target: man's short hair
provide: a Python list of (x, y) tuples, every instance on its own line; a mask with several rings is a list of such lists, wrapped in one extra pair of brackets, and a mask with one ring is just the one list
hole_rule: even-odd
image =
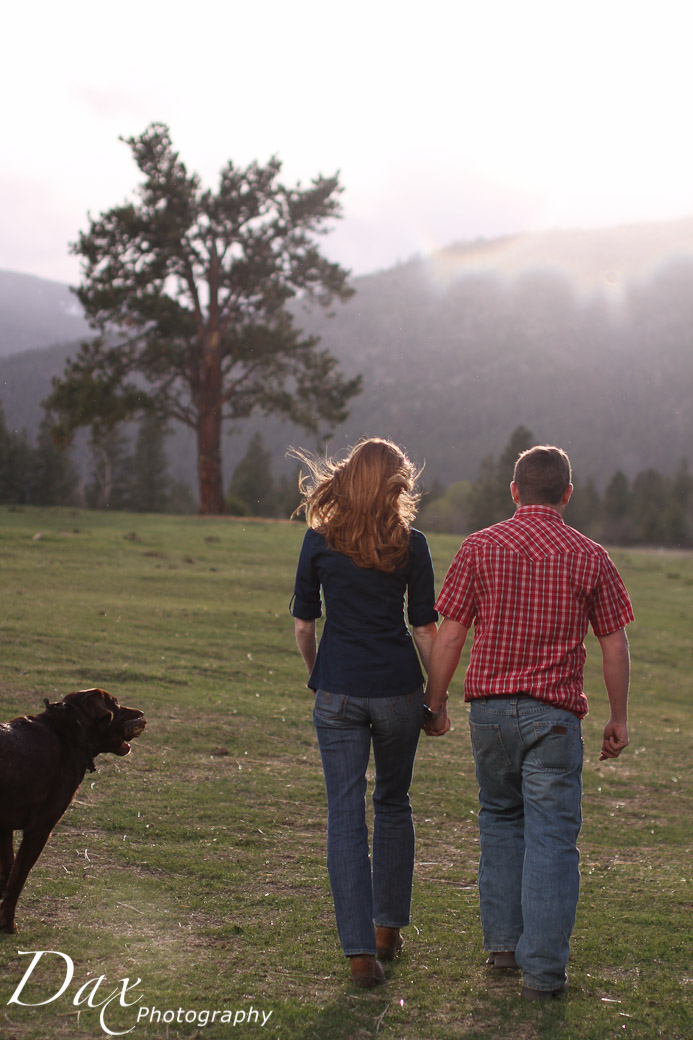
[(569, 457), (562, 449), (548, 445), (537, 445), (521, 453), (516, 462), (513, 479), (518, 489), (521, 505), (558, 505), (572, 481), (572, 473)]

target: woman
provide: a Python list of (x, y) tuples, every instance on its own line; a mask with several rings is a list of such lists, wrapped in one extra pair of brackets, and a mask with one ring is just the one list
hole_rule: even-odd
[[(315, 691), (314, 719), (325, 777), (328, 807), (327, 862), (340, 941), (356, 985), (370, 987), (385, 980), (381, 960), (391, 959), (403, 945), (399, 929), (409, 923), (414, 859), (414, 832), (408, 792), (423, 718), (423, 677), (415, 646), (426, 669), (437, 630), (432, 563), (425, 535), (411, 528), (418, 499), (415, 468), (403, 452), (388, 440), (373, 438), (358, 443), (344, 461), (318, 460), (296, 450), (292, 454), (308, 466), (310, 474), (300, 482), (308, 526), (298, 564), (292, 607), (297, 643), (310, 676), (308, 686)], [(375, 767), (372, 874), (365, 806), (366, 776), (372, 741)], [(326, 620), (318, 649), (315, 619), (321, 616), (321, 589), (325, 604)], [(405, 595), (411, 632), (403, 619)]]

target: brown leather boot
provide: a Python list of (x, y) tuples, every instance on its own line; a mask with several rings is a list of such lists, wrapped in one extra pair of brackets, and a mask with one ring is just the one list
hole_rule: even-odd
[(351, 970), (351, 978), (354, 984), (362, 988), (371, 988), (385, 981), (384, 969), (374, 955), (355, 955), (349, 957)]
[(526, 1000), (533, 1001), (547, 1001), (553, 999), (559, 999), (564, 997), (567, 992), (568, 985), (567, 981), (556, 989), (546, 990), (539, 990), (523, 985), (521, 992), (521, 997)]
[(376, 926), (376, 940), (377, 956), (382, 960), (392, 960), (397, 953), (401, 950), (403, 943), (399, 928), (383, 926)]
[(519, 967), (516, 961), (514, 951), (495, 951), (490, 953), (486, 963), (489, 966), (498, 969), (518, 969)]

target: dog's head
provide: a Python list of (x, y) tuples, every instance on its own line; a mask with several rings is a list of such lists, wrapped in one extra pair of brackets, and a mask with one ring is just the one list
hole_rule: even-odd
[(68, 694), (63, 698), (62, 705), (74, 711), (87, 732), (95, 754), (104, 753), (112, 753), (121, 756), (128, 755), (131, 749), (129, 742), (139, 736), (146, 726), (146, 719), (141, 711), (120, 705), (115, 697), (98, 687)]

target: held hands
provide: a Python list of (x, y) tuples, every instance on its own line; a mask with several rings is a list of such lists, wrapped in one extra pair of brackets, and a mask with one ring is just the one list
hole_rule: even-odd
[(447, 712), (447, 707), (448, 693), (446, 692), (444, 700), (441, 706), (442, 712), (440, 716), (434, 720), (425, 721), (422, 727), (427, 736), (434, 737), (438, 737), (447, 733), (450, 728), (450, 721)]
[(602, 748), (599, 761), (602, 761), (606, 759), (617, 758), (624, 749), (629, 744), (627, 725), (624, 723), (616, 723), (611, 720), (609, 720), (604, 729)]
[(432, 723), (427, 723), (422, 727), (427, 736), (434, 737), (438, 737), (444, 735), (450, 728), (450, 721), (447, 712), (446, 706), (444, 706), (441, 716)]

